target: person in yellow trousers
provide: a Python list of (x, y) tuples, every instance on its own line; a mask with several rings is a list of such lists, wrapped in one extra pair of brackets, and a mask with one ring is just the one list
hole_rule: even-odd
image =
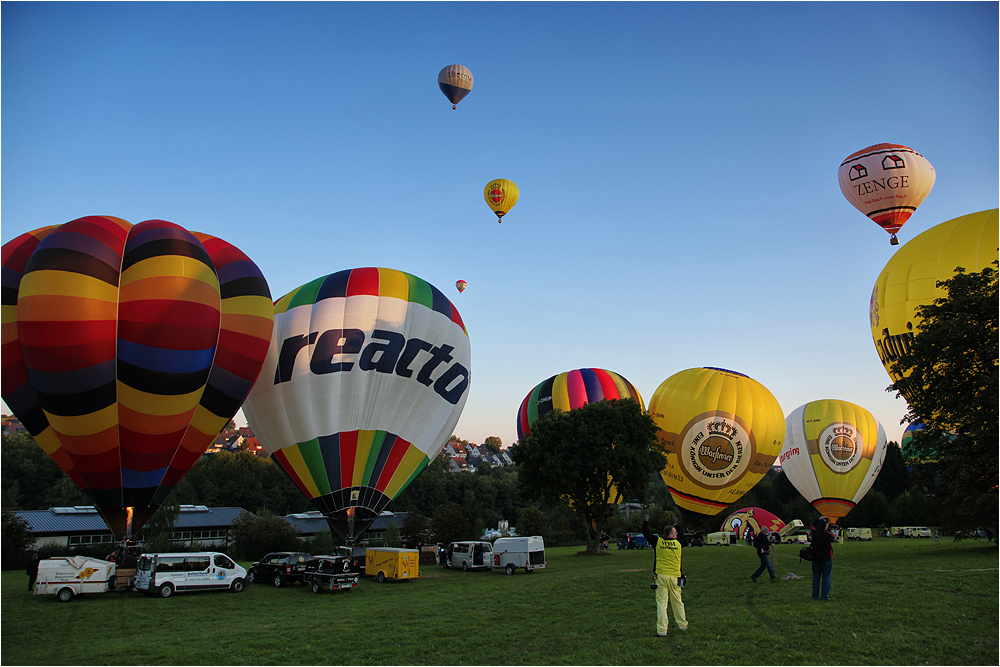
[(663, 537), (656, 537), (650, 529), (648, 512), (644, 512), (642, 532), (648, 543), (653, 547), (655, 556), (654, 585), (657, 610), (657, 635), (663, 637), (668, 635), (668, 605), (672, 604), (674, 619), (679, 630), (688, 631), (688, 623), (682, 598), (682, 589), (678, 582), (682, 574), (681, 565), (682, 546), (677, 537), (677, 527), (668, 524), (663, 530)]

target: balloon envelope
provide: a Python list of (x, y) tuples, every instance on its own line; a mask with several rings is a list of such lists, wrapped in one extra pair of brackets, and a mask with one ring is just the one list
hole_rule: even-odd
[(786, 420), (786, 433), (779, 460), (785, 474), (801, 495), (821, 513), (833, 522), (844, 516), (861, 500), (873, 484), (884, 461), (886, 450), (886, 435), (879, 421), (865, 409), (850, 402), (832, 399), (808, 402), (791, 413)]
[(456, 282), (456, 287), (460, 293), (464, 292), (467, 286), (467, 282), (464, 280), (460, 280)]
[(439, 290), (416, 276), (392, 269), (367, 267), (337, 272), (303, 285), (278, 300), (274, 305), (275, 329), (262, 372), (244, 406), (244, 413), (265, 450), (325, 515), (332, 529), (345, 538), (357, 539), (385, 507), (416, 477), (447, 443), (466, 402), (471, 376), (471, 349), (468, 334), (456, 308)]
[[(904, 377), (890, 370), (890, 365), (909, 352), (910, 344), (921, 320), (917, 313), (918, 307), (932, 304), (935, 299), (947, 296), (946, 289), (935, 285), (954, 276), (954, 269), (960, 265), (968, 272), (977, 272), (989, 266), (996, 259), (1000, 236), (998, 225), (998, 209), (991, 209), (956, 218), (939, 224), (920, 234), (899, 248), (885, 266), (876, 280), (870, 299), (869, 312), (871, 332), (879, 358), (895, 384)], [(904, 386), (901, 393), (906, 397), (912, 396), (911, 390)]]
[(619, 374), (602, 369), (592, 368), (582, 368), (558, 374), (551, 377), (535, 386), (522, 401), (517, 414), (517, 424), (518, 440), (531, 434), (531, 425), (541, 417), (553, 410), (569, 411), (587, 404), (609, 399), (632, 398), (645, 410), (644, 402), (639, 393), (631, 383)]
[(780, 450), (784, 435), (783, 413), (777, 400), (762, 384), (740, 373), (716, 368), (693, 368), (674, 374), (662, 382), (650, 399), (649, 413), (660, 429), (659, 435), (667, 454), (667, 464), (661, 474), (677, 505), (687, 515), (713, 516), (744, 495), (769, 471)]
[(740, 539), (747, 539), (751, 534), (755, 535), (759, 534), (762, 527), (766, 527), (770, 531), (777, 532), (786, 526), (785, 522), (771, 512), (758, 507), (748, 507), (736, 511), (729, 515), (723, 522), (720, 531), (735, 532)]
[(907, 146), (884, 143), (870, 146), (847, 157), (839, 167), (838, 178), (842, 192), (851, 204), (877, 224), (894, 236), (931, 191), (937, 175), (928, 160)]
[(467, 68), (458, 64), (453, 64), (443, 68), (439, 73), (438, 78), (438, 84), (441, 91), (453, 104), (453, 109), (457, 107), (457, 103), (463, 99), (470, 93), (474, 83), (471, 71)]
[(108, 216), (91, 216), (23, 235), (3, 246), (3, 399), (39, 444), (94, 501), (113, 534), (120, 539), (138, 531), (235, 414), (259, 373), (273, 324), (268, 286), (256, 265), (232, 245), (209, 235), (192, 233), (166, 220), (150, 220), (136, 225)]
[(498, 217), (498, 222), (502, 222), (503, 217), (517, 202), (519, 195), (519, 191), (516, 185), (512, 181), (505, 179), (494, 179), (487, 184), (484, 189), (484, 197), (488, 205)]

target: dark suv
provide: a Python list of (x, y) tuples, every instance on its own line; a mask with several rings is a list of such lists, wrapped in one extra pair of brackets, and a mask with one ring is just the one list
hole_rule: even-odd
[(359, 575), (353, 566), (352, 560), (349, 556), (329, 555), (320, 555), (312, 558), (306, 562), (303, 577), (303, 583), (310, 586), (313, 593), (319, 594), (323, 589), (335, 590), (348, 590), (358, 586)]
[(274, 552), (266, 555), (259, 561), (252, 564), (248, 571), (247, 580), (249, 583), (272, 580), (275, 587), (279, 587), (293, 581), (302, 581), (306, 562), (312, 557), (310, 553), (296, 552)]

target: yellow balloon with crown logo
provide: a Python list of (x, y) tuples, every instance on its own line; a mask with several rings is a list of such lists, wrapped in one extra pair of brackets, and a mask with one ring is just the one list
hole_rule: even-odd
[(519, 191), (517, 185), (511, 181), (506, 179), (493, 179), (484, 187), (484, 197), (488, 205), (494, 212), (498, 218), (498, 222), (502, 222), (503, 217), (517, 202), (519, 195)]
[(786, 420), (786, 434), (779, 461), (786, 476), (804, 498), (834, 523), (848, 513), (864, 496), (873, 484), (882, 466), (886, 453), (886, 434), (878, 420), (865, 408), (843, 400), (826, 399), (806, 403), (791, 413)]
[(687, 518), (698, 521), (717, 514), (744, 495), (768, 472), (780, 452), (785, 432), (784, 417), (780, 404), (764, 385), (740, 373), (716, 368), (692, 368), (672, 375), (661, 383), (649, 402), (648, 412), (660, 429), (659, 437), (667, 452), (667, 464), (661, 475), (678, 507)]

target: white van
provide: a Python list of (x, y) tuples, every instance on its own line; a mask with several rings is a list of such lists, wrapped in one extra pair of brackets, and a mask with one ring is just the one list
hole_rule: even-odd
[(529, 537), (504, 537), (496, 539), (493, 545), (493, 568), (503, 568), (508, 575), (514, 574), (515, 570), (522, 567), (529, 573), (545, 567), (546, 563), (543, 538), (539, 536)]
[(711, 545), (728, 546), (737, 544), (737, 533), (728, 531), (710, 533), (705, 537), (704, 544), (707, 546)]
[(197, 553), (159, 553), (143, 554), (139, 557), (135, 582), (135, 589), (150, 594), (156, 594), (162, 598), (170, 597), (174, 592), (200, 590), (231, 590), (237, 593), (243, 591), (245, 586), (246, 570), (224, 554), (216, 552), (199, 552)]
[(472, 569), (489, 569), (493, 566), (492, 543), (484, 541), (463, 541), (450, 543), (446, 550), (446, 567), (453, 568), (460, 567), (465, 571)]
[(34, 589), (34, 595), (55, 595), (58, 601), (67, 602), (77, 595), (85, 593), (102, 593), (114, 588), (116, 569), (115, 563), (82, 556), (51, 558), (39, 561), (38, 573)]

